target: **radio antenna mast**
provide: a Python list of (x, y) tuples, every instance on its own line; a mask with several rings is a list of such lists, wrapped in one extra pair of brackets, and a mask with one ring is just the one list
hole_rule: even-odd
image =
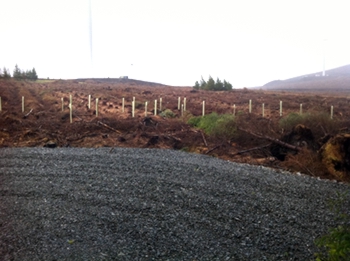
[(325, 55), (326, 49), (326, 43), (327, 39), (324, 39), (323, 50), (323, 71), (322, 76), (326, 76), (325, 71), (325, 66), (326, 60), (325, 56), (327, 55)]
[(91, 74), (91, 78), (93, 75), (93, 49), (92, 32), (92, 6), (91, 1), (93, 0), (88, 0), (89, 2), (89, 40), (90, 52)]

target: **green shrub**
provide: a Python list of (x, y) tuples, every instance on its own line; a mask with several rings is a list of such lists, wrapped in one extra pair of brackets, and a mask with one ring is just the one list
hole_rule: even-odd
[(316, 254), (316, 261), (344, 261), (349, 260), (350, 254), (350, 227), (346, 226), (339, 226), (330, 230), (329, 234), (326, 235), (316, 240), (316, 245), (321, 248), (324, 252)]
[(165, 118), (174, 118), (176, 116), (174, 112), (169, 109), (167, 109), (163, 111), (160, 113), (160, 117), (161, 116)]
[(187, 122), (189, 125), (195, 127), (199, 127), (199, 124), (201, 120), (201, 117), (191, 117)]
[(307, 116), (307, 114), (302, 115), (295, 113), (289, 113), (287, 117), (283, 118), (279, 121), (279, 126), (284, 129), (288, 131), (289, 131), (295, 126), (298, 124), (302, 124), (302, 123)]
[(336, 213), (337, 219), (341, 221), (341, 225), (335, 228), (330, 229), (329, 233), (315, 240), (315, 244), (321, 251), (315, 254), (317, 261), (344, 261), (349, 260), (350, 252), (350, 216), (347, 212), (347, 201), (346, 197), (347, 193), (341, 194), (342, 193), (337, 193), (339, 197), (331, 202), (331, 209)]
[(287, 117), (283, 118), (279, 121), (279, 126), (288, 132), (292, 130), (292, 128), (299, 124), (301, 124), (305, 126), (311, 130), (316, 139), (322, 137), (326, 134), (332, 134), (336, 133), (340, 126), (339, 121), (335, 120), (336, 119), (331, 119), (329, 114), (322, 112), (320, 113), (306, 113), (301, 115), (297, 113), (290, 113)]
[(235, 135), (236, 130), (235, 117), (231, 114), (227, 114), (219, 115), (214, 112), (204, 116), (194, 117), (190, 118), (187, 123), (192, 126), (201, 129), (208, 135), (219, 138), (230, 139)]

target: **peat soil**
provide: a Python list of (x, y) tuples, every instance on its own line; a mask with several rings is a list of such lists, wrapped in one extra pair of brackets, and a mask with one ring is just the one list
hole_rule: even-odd
[[(187, 120), (192, 116), (200, 116), (203, 112), (203, 101), (205, 101), (205, 115), (214, 112), (219, 114), (233, 113), (242, 117), (240, 124), (250, 131), (266, 132), (278, 140), (283, 134), (283, 130), (278, 127), (279, 120), (291, 113), (299, 113), (301, 103), (304, 113), (330, 113), (330, 107), (334, 106), (334, 120), (347, 121), (350, 116), (350, 92), (345, 90), (331, 94), (324, 92), (296, 92), (237, 89), (227, 92), (197, 91), (190, 87), (177, 87), (128, 79), (93, 79), (61, 80), (18, 81), (12, 80), (0, 80), (1, 109), (0, 114), (0, 147), (41, 147), (45, 146), (94, 148), (103, 147), (158, 148), (181, 150), (209, 155), (227, 160), (279, 168), (286, 168), (271, 153), (267, 147), (271, 142), (240, 132), (238, 138), (230, 141), (211, 137), (188, 125)], [(70, 123), (69, 104), (72, 96), (72, 123)], [(135, 114), (132, 118), (132, 103), (135, 99)], [(280, 116), (280, 101), (283, 101), (283, 112)], [(171, 118), (164, 115), (165, 111), (171, 112)], [(250, 100), (252, 105), (250, 114), (248, 105)], [(89, 95), (91, 95), (90, 109), (88, 105)], [(264, 117), (262, 117), (262, 104), (264, 104)], [(96, 114), (96, 101), (98, 97), (98, 105)], [(331, 177), (318, 174), (323, 178)], [(180, 111), (183, 104), (184, 112)], [(155, 103), (157, 99), (157, 104), (155, 113)], [(324, 129), (322, 125), (318, 129)], [(22, 97), (24, 102), (22, 107)]]

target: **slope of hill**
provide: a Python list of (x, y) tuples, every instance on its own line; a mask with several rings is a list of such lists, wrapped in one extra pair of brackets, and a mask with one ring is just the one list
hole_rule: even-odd
[(162, 84), (160, 83), (150, 82), (139, 80), (127, 78), (80, 78), (74, 81), (88, 83), (94, 82), (97, 83), (114, 83), (116, 84), (121, 83), (128, 84), (132, 86), (134, 85), (152, 87), (156, 86), (161, 87), (170, 86), (168, 85)]
[(346, 65), (344, 66), (332, 69), (326, 71), (326, 75), (322, 77), (322, 72), (317, 72), (300, 76), (299, 76), (284, 80), (275, 80), (268, 83), (263, 86), (264, 89), (285, 90), (291, 90), (300, 91), (305, 90), (309, 91), (311, 90), (318, 91), (316, 90), (325, 91), (335, 91), (350, 90), (350, 65)]

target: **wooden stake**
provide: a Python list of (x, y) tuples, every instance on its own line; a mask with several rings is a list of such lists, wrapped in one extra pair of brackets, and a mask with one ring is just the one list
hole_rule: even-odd
[(178, 97), (178, 110), (180, 110), (181, 97)]
[(147, 117), (147, 108), (148, 102), (146, 100), (145, 105), (145, 117)]
[(125, 100), (123, 96), (122, 101), (122, 111), (124, 114), (124, 110)]
[(70, 101), (69, 105), (70, 113), (70, 123), (72, 123), (72, 95), (70, 95)]
[(96, 117), (98, 117), (98, 106), (99, 98), (96, 98)]
[(62, 96), (61, 100), (62, 106), (62, 113), (64, 110), (64, 98)]
[(132, 118), (134, 118), (135, 104), (134, 100), (133, 102), (132, 100)]
[(203, 99), (202, 108), (202, 116), (205, 116), (205, 102)]
[(282, 101), (280, 101), (280, 115), (281, 117), (283, 113), (282, 110)]
[(0, 113), (2, 111), (2, 107), (1, 96), (0, 99)]
[(253, 112), (252, 111), (252, 102), (253, 101), (249, 100), (249, 113)]
[(300, 104), (300, 115), (302, 115), (302, 104)]
[(333, 119), (333, 106), (331, 106), (331, 119)]
[(91, 95), (89, 95), (88, 98), (88, 109), (91, 109)]
[(157, 100), (155, 100), (154, 105), (154, 115), (157, 115)]
[(264, 119), (264, 102), (262, 105), (262, 116)]
[(22, 114), (24, 111), (24, 96), (22, 96)]

